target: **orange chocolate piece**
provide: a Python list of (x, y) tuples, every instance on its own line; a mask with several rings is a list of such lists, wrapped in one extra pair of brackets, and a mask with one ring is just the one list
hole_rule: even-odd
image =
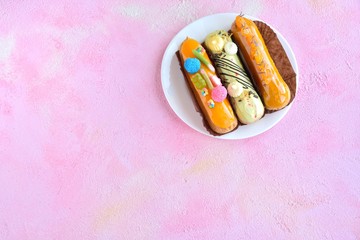
[(232, 25), (231, 30), (233, 38), (239, 47), (240, 52), (243, 58), (244, 62), (248, 69), (267, 110), (273, 111), (282, 109), (289, 104), (291, 98), (291, 94), (288, 86), (283, 79), (275, 65), (273, 60), (271, 57), (263, 39), (254, 22), (241, 16), (237, 16), (234, 23)]

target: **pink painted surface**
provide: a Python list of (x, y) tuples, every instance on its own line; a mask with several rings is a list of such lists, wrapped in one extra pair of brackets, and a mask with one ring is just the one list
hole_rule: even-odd
[[(356, 0), (262, 1), (207, 1), (203, 0), (161, 1), (56, 1), (0, 1), (0, 239), (297, 239), (360, 239), (360, 73), (360, 2)], [(223, 141), (204, 136), (194, 131), (177, 118), (168, 105), (161, 89), (160, 70), (162, 55), (171, 38), (182, 28), (197, 18), (215, 13), (239, 11), (266, 20), (286, 36), (296, 55), (301, 73), (298, 95), (288, 115), (276, 127), (261, 135), (247, 140)]]

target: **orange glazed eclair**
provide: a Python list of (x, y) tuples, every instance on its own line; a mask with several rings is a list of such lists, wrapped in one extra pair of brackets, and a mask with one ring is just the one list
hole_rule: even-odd
[(212, 131), (218, 134), (224, 134), (233, 130), (237, 127), (238, 123), (237, 119), (226, 96), (227, 96), (226, 88), (222, 86), (220, 81), (215, 74), (215, 70), (207, 54), (201, 44), (195, 40), (190, 38), (186, 38), (181, 45), (179, 51), (179, 56), (183, 72), (194, 96), (202, 112), (205, 119)]
[(272, 111), (280, 110), (289, 104), (291, 96), (289, 88), (281, 76), (272, 59), (265, 44), (263, 39), (254, 22), (241, 16), (237, 16), (234, 23), (232, 25), (231, 30), (233, 38), (239, 47), (241, 54), (257, 88), (258, 92), (262, 98), (266, 109)]

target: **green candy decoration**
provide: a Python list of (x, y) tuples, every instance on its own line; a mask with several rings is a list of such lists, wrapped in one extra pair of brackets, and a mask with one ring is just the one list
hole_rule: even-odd
[(206, 52), (205, 51), (202, 47), (197, 47), (199, 48), (195, 49), (192, 51), (196, 58), (198, 59), (209, 68), (210, 71), (215, 72), (215, 69), (211, 63), (203, 56), (202, 52)]
[(200, 90), (206, 87), (206, 83), (202, 76), (198, 73), (197, 73), (191, 77), (191, 81), (192, 81), (196, 88)]

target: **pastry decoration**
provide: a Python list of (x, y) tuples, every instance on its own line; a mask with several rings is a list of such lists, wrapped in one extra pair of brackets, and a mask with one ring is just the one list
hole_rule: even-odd
[(207, 84), (206, 83), (205, 81), (199, 73), (195, 73), (191, 78), (191, 80), (197, 89), (201, 89), (205, 88)]
[(208, 100), (207, 104), (208, 102), (208, 107), (211, 109), (215, 107), (215, 105), (214, 101), (211, 99), (209, 100)]
[(212, 52), (216, 54), (218, 54), (222, 52), (225, 44), (224, 40), (216, 34), (211, 34), (207, 36), (205, 40), (205, 44), (209, 50), (210, 48)]
[(184, 65), (185, 69), (188, 73), (193, 74), (199, 71), (200, 67), (200, 61), (196, 58), (188, 58), (187, 60), (186, 58)]
[(207, 88), (203, 88), (201, 92), (201, 95), (205, 97), (206, 96), (208, 95), (208, 91)]
[(234, 81), (230, 83), (229, 83), (227, 88), (228, 92), (231, 97), (235, 98), (239, 97), (242, 93), (243, 92), (243, 88), (241, 84), (239, 82), (235, 81)]
[(211, 90), (213, 89), (213, 87), (212, 83), (209, 78), (208, 75), (204, 69), (201, 69), (200, 72), (206, 83), (208, 88)]
[(215, 69), (211, 63), (205, 58), (203, 54), (205, 53), (204, 47), (200, 46), (199, 47), (193, 50), (193, 54), (204, 64), (207, 66), (210, 71), (215, 72)]
[(233, 55), (237, 54), (238, 50), (238, 49), (236, 45), (236, 44), (231, 41), (227, 41), (224, 47), (224, 49), (226, 54)]
[(219, 79), (216, 75), (212, 75), (210, 78), (211, 81), (214, 87), (215, 85), (215, 87), (221, 85), (222, 85), (220, 78)]
[(220, 85), (216, 87), (212, 90), (211, 96), (212, 98), (215, 102), (222, 102), (225, 98), (226, 100), (227, 92), (227, 91), (225, 87), (221, 85)]

